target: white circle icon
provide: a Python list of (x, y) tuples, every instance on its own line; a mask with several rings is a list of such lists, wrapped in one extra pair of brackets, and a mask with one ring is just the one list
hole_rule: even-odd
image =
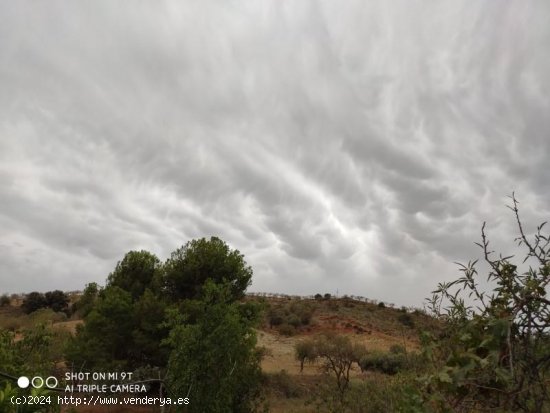
[(21, 388), (26, 388), (28, 387), (30, 383), (29, 378), (25, 376), (22, 376), (18, 378), (17, 383), (20, 389)]
[[(31, 383), (33, 387), (39, 389), (37, 388), (42, 388), (44, 384), (44, 380), (43, 378), (39, 376), (35, 376), (31, 381)], [(41, 383), (39, 384), (38, 385), (38, 380)]]
[(46, 387), (51, 388), (56, 388), (58, 384), (58, 380), (53, 376), (49, 376), (45, 381)]

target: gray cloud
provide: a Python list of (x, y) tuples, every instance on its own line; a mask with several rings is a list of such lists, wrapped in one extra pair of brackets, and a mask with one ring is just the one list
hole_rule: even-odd
[(550, 170), (547, 166), (550, 149), (550, 60), (546, 51), (550, 44), (550, 6), (542, 1), (525, 3), (382, 1), (366, 2), (351, 0), (344, 3), (331, 1), (279, 2), (230, 1), (134, 3), (131, 7), (111, 2), (4, 2), (0, 7), (0, 283), (6, 292), (81, 288), (89, 281), (103, 282), (116, 263), (129, 249), (144, 248), (166, 259), (171, 251), (194, 237), (217, 235), (244, 253), (255, 272), (252, 290), (307, 294), (327, 291), (368, 296), (401, 304), (420, 304), (438, 282), (458, 274), (454, 263), (479, 256), (476, 246), (482, 221), (487, 221), (497, 247), (513, 252), (514, 222), (504, 206), (511, 191), (517, 191), (529, 229), (547, 218), (550, 210)]

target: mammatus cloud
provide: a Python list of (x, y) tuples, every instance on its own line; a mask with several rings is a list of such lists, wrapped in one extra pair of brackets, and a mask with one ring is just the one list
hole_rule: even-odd
[(324, 292), (361, 295), (402, 304), (419, 305), (438, 282), (457, 275), (455, 262), (476, 258), (480, 224), (486, 220), (496, 248), (513, 252), (514, 218), (505, 208), (507, 194), (517, 191), (528, 229), (548, 218), (550, 210), (550, 135), (550, 60), (546, 51), (550, 45), (550, 6), (543, 2), (517, 3), (382, 1), (232, 2), (159, 2), (125, 6), (119, 3), (17, 2), (0, 4), (0, 282), (5, 292), (81, 288), (89, 281), (102, 282), (127, 250), (145, 248), (162, 258), (192, 238), (217, 235), (244, 254), (254, 270), (253, 290), (305, 294)]

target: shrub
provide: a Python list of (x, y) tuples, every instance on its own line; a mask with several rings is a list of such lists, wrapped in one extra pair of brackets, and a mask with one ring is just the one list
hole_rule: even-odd
[(317, 293), (318, 294), (315, 294), (314, 298), (316, 299), (314, 300), (319, 300), (323, 299), (323, 296), (321, 294)]
[(29, 314), (41, 308), (46, 307), (47, 303), (43, 293), (36, 292), (30, 292), (24, 299), (22, 304), (22, 308), (25, 313)]
[(280, 325), (278, 329), (279, 333), (285, 336), (292, 336), (296, 334), (296, 329), (294, 326), (285, 323), (285, 324)]
[(270, 327), (271, 328), (278, 326), (280, 326), (284, 321), (283, 315), (280, 309), (271, 308), (268, 313), (268, 319)]
[(394, 375), (404, 368), (406, 363), (406, 358), (401, 354), (383, 353), (375, 352), (366, 355), (362, 357), (359, 363), (362, 371), (378, 371), (385, 374)]
[(405, 354), (406, 352), (406, 350), (404, 346), (397, 344), (393, 344), (395, 345), (390, 346), (389, 352), (393, 354)]
[(293, 378), (284, 370), (282, 370), (278, 373), (274, 373), (266, 375), (267, 385), (275, 392), (287, 398), (297, 398), (301, 396), (302, 392), (300, 388)]
[(0, 296), (0, 307), (8, 306), (11, 304), (11, 300), (9, 296), (7, 294), (3, 294), (5, 295)]
[(52, 291), (46, 292), (44, 297), (46, 302), (46, 306), (47, 306), (56, 312), (67, 311), (68, 309), (69, 298), (65, 293), (59, 290)]
[(326, 300), (330, 300), (331, 298), (331, 294), (329, 293), (325, 293), (324, 295), (324, 299)]
[(378, 305), (379, 308), (384, 308), (386, 307), (384, 303), (385, 302), (379, 302)]
[[(519, 265), (527, 264), (525, 269), (521, 269), (511, 261), (513, 256), (494, 255), (489, 246), (484, 223), (481, 229), (481, 242), (477, 244), (486, 263), (489, 272), (481, 287), (475, 261), (459, 266), (463, 276), (451, 282), (439, 284), (429, 301), (429, 307), (435, 316), (445, 321), (441, 334), (437, 336), (427, 334), (423, 336), (424, 352), (431, 362), (434, 373), (425, 378), (424, 396), (430, 402), (438, 402), (440, 410), (467, 411), (504, 411), (543, 412), (550, 411), (550, 389), (548, 382), (550, 371), (550, 350), (548, 330), (548, 315), (550, 311), (550, 301), (547, 297), (550, 280), (550, 234), (543, 232), (544, 223), (538, 226), (532, 237), (527, 237), (519, 216), (518, 203), (512, 193), (512, 203), (509, 207), (514, 213), (519, 235), (515, 241), (526, 250), (524, 259)], [(493, 291), (485, 292), (485, 286), (493, 287)]]
[(287, 322), (288, 324), (296, 328), (297, 328), (302, 324), (300, 319), (297, 315), (293, 314), (292, 314), (288, 317)]
[(397, 318), (400, 323), (410, 328), (414, 328), (414, 321), (412, 317), (408, 314), (404, 313), (405, 314), (400, 314)]
[(397, 412), (418, 413), (422, 413), (426, 412), (422, 405), (420, 396), (418, 395), (417, 384), (413, 377), (404, 377), (401, 375), (376, 377), (376, 380), (372, 379), (363, 381), (354, 385), (351, 389), (347, 398), (347, 406), (346, 413), (393, 413)]

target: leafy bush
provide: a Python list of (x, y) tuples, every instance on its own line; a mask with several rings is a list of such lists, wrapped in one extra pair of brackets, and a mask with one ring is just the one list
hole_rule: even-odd
[(45, 305), (51, 309), (56, 312), (67, 311), (68, 309), (69, 298), (68, 298), (67, 294), (60, 290), (50, 291), (45, 293), (44, 297), (45, 301)]
[(281, 324), (278, 329), (279, 333), (285, 336), (292, 336), (296, 334), (296, 328), (293, 326), (289, 324)]
[(295, 314), (292, 314), (288, 317), (287, 322), (288, 324), (296, 328), (300, 326), (302, 323), (299, 317)]
[(406, 352), (406, 350), (404, 346), (397, 344), (393, 344), (395, 345), (391, 345), (389, 349), (389, 352), (393, 354), (405, 354)]
[(39, 309), (47, 306), (47, 303), (43, 293), (36, 292), (32, 292), (27, 294), (22, 303), (22, 308), (25, 313), (29, 314)]
[(378, 371), (385, 374), (392, 375), (396, 374), (406, 366), (406, 360), (405, 355), (401, 354), (375, 352), (366, 355), (362, 357), (359, 363), (362, 371)]
[(402, 324), (410, 328), (414, 328), (415, 324), (413, 319), (409, 314), (403, 313), (405, 314), (400, 314), (397, 319)]
[[(512, 195), (512, 204), (509, 208), (513, 211), (518, 228), (518, 245), (526, 248), (524, 263), (531, 264), (522, 272), (511, 260), (512, 256), (495, 258), (489, 246), (484, 223), (482, 227), (480, 247), (489, 271), (487, 282), (494, 290), (490, 293), (484, 292), (479, 285), (476, 261), (461, 266), (462, 277), (452, 282), (440, 284), (429, 301), (429, 307), (435, 316), (445, 321), (442, 334), (424, 334), (423, 339), (424, 352), (431, 362), (435, 372), (424, 378), (424, 394), (426, 401), (442, 410), (454, 410), (547, 412), (550, 408), (550, 389), (548, 385), (550, 374), (550, 339), (548, 335), (548, 316), (550, 312), (550, 301), (547, 296), (550, 279), (550, 236), (542, 232), (545, 223), (539, 225), (532, 239), (527, 236), (519, 216), (517, 199)], [(472, 304), (467, 306), (466, 297)]]
[(301, 397), (303, 393), (301, 389), (292, 377), (284, 370), (282, 370), (278, 373), (272, 373), (266, 375), (267, 386), (271, 389), (276, 393), (286, 398), (296, 398)]
[(11, 304), (11, 300), (9, 296), (6, 294), (2, 294), (4, 295), (0, 296), (0, 307), (8, 306)]
[(379, 302), (378, 305), (379, 308), (384, 308), (386, 307), (384, 303), (385, 302)]
[(278, 326), (280, 326), (284, 321), (284, 315), (280, 309), (272, 308), (271, 308), (268, 313), (268, 319), (270, 327), (271, 328)]
[(399, 375), (378, 377), (357, 383), (352, 386), (346, 400), (346, 413), (393, 413), (397, 412), (408, 413), (425, 413), (426, 411), (422, 405), (422, 401), (417, 389), (418, 386), (413, 377)]

